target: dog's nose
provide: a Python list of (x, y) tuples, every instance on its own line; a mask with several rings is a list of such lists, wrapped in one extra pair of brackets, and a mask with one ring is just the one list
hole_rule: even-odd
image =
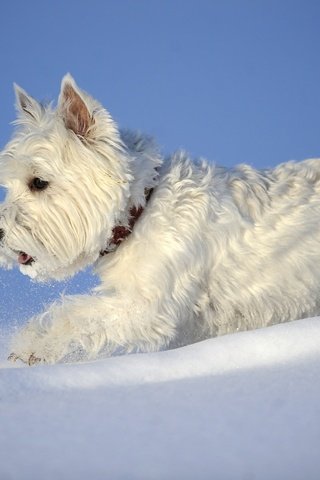
[(4, 237), (4, 230), (0, 228), (0, 243)]

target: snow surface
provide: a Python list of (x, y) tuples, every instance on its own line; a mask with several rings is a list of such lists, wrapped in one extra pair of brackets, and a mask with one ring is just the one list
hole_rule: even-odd
[(0, 480), (83, 480), (204, 479), (217, 480), (290, 479), (319, 480), (320, 474), (320, 318), (313, 318), (253, 331), (239, 333), (209, 340), (182, 348), (159, 353), (131, 355), (84, 363), (28, 367), (6, 362), (7, 336), (2, 334), (0, 347)]

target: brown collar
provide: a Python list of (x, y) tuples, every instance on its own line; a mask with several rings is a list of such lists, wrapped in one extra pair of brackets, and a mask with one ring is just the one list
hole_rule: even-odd
[[(124, 226), (120, 225), (114, 227), (112, 231), (112, 236), (109, 242), (109, 246), (104, 250), (100, 252), (100, 256), (103, 256), (113, 251), (129, 236), (133, 229), (137, 221), (140, 217), (144, 209), (142, 206), (137, 207), (133, 206), (129, 211), (130, 218), (129, 219), (128, 226)], [(153, 189), (146, 189), (145, 191), (146, 205), (152, 195)]]

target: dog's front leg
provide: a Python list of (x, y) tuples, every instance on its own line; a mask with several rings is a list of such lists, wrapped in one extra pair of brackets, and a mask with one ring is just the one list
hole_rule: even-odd
[(156, 312), (152, 304), (142, 300), (130, 300), (121, 296), (113, 296), (96, 295), (92, 296), (81, 296), (65, 297), (61, 303), (52, 305), (48, 311), (31, 319), (29, 323), (17, 334), (12, 343), (10, 361), (19, 359), (31, 365), (40, 362), (54, 363), (65, 359), (94, 358), (103, 348), (109, 355), (116, 351), (155, 351), (167, 345), (175, 334), (175, 328), (173, 323)]

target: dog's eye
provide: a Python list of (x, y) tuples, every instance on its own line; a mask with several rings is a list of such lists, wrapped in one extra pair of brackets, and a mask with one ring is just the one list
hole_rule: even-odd
[(30, 181), (29, 186), (30, 190), (35, 191), (39, 191), (43, 190), (47, 188), (49, 184), (49, 182), (43, 180), (37, 177), (35, 178), (34, 178)]

